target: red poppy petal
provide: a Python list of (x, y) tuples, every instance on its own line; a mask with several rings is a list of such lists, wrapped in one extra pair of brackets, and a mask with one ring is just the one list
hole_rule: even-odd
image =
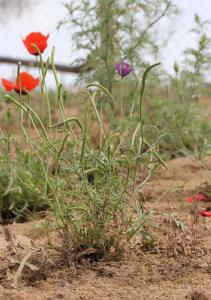
[(185, 202), (192, 203), (194, 203), (194, 201), (207, 201), (207, 198), (202, 194), (198, 194), (197, 197), (197, 199), (195, 195), (194, 196), (185, 198)]
[(3, 85), (7, 92), (8, 90), (8, 92), (15, 88), (15, 84), (12, 82), (5, 79), (2, 79), (2, 83)]
[(201, 211), (199, 212), (198, 213), (199, 216), (207, 217), (211, 217), (211, 211)]
[(16, 89), (18, 90), (22, 89), (23, 92), (25, 90), (29, 92), (30, 91), (37, 87), (39, 84), (39, 78), (35, 78), (31, 75), (26, 72), (22, 72), (21, 74), (20, 72), (20, 78), (16, 78)]
[(202, 194), (198, 194), (198, 201), (207, 201), (207, 197), (206, 197)]
[(38, 54), (36, 49), (34, 48), (36, 47), (34, 47), (29, 43), (25, 40), (22, 39), (23, 42), (25, 46), (30, 54)]
[(195, 197), (186, 197), (185, 200), (185, 202), (192, 203), (194, 202)]

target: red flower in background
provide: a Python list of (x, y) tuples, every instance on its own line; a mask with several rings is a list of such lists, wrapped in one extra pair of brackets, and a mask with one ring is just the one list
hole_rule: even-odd
[(17, 76), (16, 81), (15, 83), (14, 83), (5, 79), (2, 79), (2, 83), (4, 87), (8, 92), (14, 89), (18, 94), (26, 95), (29, 92), (34, 89), (39, 85), (39, 78), (35, 78), (26, 72), (21, 72), (19, 78)]
[(201, 211), (199, 212), (198, 213), (199, 216), (207, 217), (211, 217), (211, 211)]
[(33, 32), (26, 36), (25, 40), (23, 39), (22, 39), (25, 46), (30, 54), (37, 56), (39, 54), (37, 50), (33, 45), (36, 45), (39, 50), (42, 54), (47, 47), (47, 41), (49, 37), (49, 33), (47, 36), (45, 36), (40, 32)]
[(204, 202), (208, 201), (207, 197), (206, 197), (202, 194), (198, 194), (196, 198), (195, 194), (194, 196), (185, 198), (185, 202), (192, 203), (194, 203), (194, 201), (199, 201), (200, 203), (200, 201)]

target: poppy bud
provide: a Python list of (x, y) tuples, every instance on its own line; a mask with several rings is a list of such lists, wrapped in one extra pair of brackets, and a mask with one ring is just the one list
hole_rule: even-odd
[(173, 66), (175, 73), (179, 73), (179, 65), (176, 61)]
[(133, 70), (132, 66), (127, 63), (123, 62), (119, 63), (118, 62), (115, 66), (115, 68), (118, 73), (121, 77), (124, 77), (130, 74)]

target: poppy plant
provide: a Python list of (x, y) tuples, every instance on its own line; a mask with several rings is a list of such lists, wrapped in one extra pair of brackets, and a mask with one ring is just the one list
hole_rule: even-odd
[[(28, 35), (27, 35), (25, 39), (22, 39), (23, 42), (29, 53), (36, 56), (39, 54), (38, 52), (38, 48), (41, 54), (42, 54), (47, 47), (47, 41), (49, 37), (49, 33), (47, 36), (45, 36), (40, 32), (33, 32)], [(35, 46), (36, 44), (36, 48)]]
[(197, 197), (195, 195), (190, 197), (185, 198), (185, 202), (192, 203), (196, 202), (194, 201), (202, 202), (206, 202), (208, 201), (207, 197), (206, 197), (202, 194), (198, 194)]
[(17, 77), (15, 82), (12, 82), (5, 79), (2, 79), (2, 83), (6, 91), (10, 92), (10, 91), (14, 89), (18, 94), (26, 95), (29, 92), (34, 89), (39, 85), (39, 78), (35, 78), (31, 75), (26, 72), (21, 72), (18, 77)]
[(132, 66), (130, 64), (123, 62), (119, 63), (118, 62), (115, 66), (115, 68), (119, 75), (122, 77), (128, 76), (133, 70)]

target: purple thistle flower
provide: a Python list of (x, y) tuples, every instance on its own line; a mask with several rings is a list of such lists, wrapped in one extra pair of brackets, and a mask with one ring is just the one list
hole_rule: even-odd
[(127, 63), (123, 62), (119, 63), (118, 62), (115, 66), (115, 68), (118, 73), (121, 77), (124, 77), (130, 74), (133, 70), (132, 66)]

